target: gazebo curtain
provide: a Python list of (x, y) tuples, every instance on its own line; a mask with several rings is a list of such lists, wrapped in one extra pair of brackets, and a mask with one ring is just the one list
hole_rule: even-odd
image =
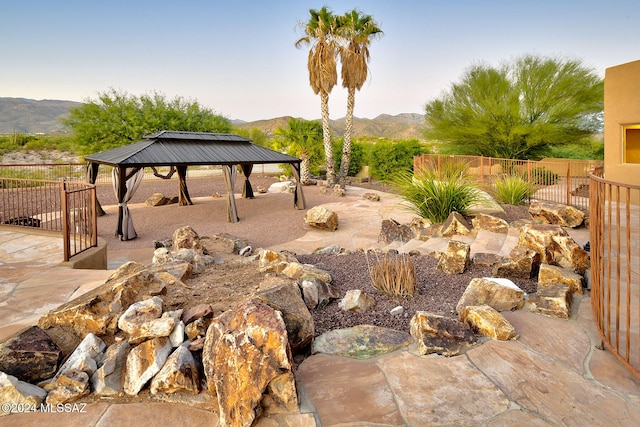
[(123, 241), (130, 240), (137, 237), (127, 203), (133, 196), (144, 176), (144, 168), (122, 168), (118, 167), (113, 169), (112, 173), (114, 190), (118, 203), (118, 224), (116, 232), (116, 237)]
[(253, 168), (253, 164), (241, 164), (240, 166), (242, 170), (245, 180), (242, 193), (242, 198), (254, 198), (254, 194), (252, 188), (249, 178)]
[(300, 163), (290, 163), (291, 169), (296, 182), (296, 188), (294, 194), (294, 208), (301, 210), (305, 208), (305, 203), (304, 194), (302, 188), (302, 184), (300, 178)]
[(235, 165), (225, 165), (221, 168), (223, 169), (224, 178), (227, 191), (227, 201), (228, 217), (228, 221), (234, 223), (239, 221), (239, 219), (235, 203), (234, 192), (235, 182), (237, 174), (237, 169)]
[[(98, 163), (88, 162), (87, 165), (87, 179), (89, 184), (95, 185), (97, 180), (99, 165)], [(96, 212), (98, 216), (103, 216), (107, 214), (103, 209), (98, 199), (96, 197)]]

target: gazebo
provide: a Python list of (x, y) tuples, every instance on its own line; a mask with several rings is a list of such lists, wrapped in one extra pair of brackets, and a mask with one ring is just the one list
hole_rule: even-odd
[[(113, 182), (114, 190), (119, 204), (116, 236), (123, 240), (130, 240), (137, 237), (127, 203), (133, 196), (143, 177), (145, 167), (151, 167), (157, 177), (169, 178), (177, 171), (179, 179), (179, 205), (192, 205), (186, 182), (186, 174), (188, 166), (221, 165), (227, 190), (227, 201), (228, 221), (239, 222), (233, 190), (239, 164), (245, 178), (242, 197), (253, 198), (253, 191), (249, 179), (254, 164), (290, 164), (296, 183), (296, 189), (294, 193), (294, 209), (304, 209), (305, 205), (300, 178), (300, 159), (254, 144), (248, 139), (236, 135), (196, 132), (168, 131), (164, 130), (145, 136), (143, 141), (86, 156), (89, 181), (95, 183), (100, 164), (112, 166)], [(164, 176), (157, 172), (157, 167), (171, 167), (169, 174)]]

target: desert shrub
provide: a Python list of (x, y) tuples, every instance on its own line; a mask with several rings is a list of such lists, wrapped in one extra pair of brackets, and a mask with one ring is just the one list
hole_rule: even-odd
[(477, 183), (464, 173), (438, 176), (437, 172), (431, 169), (425, 169), (414, 175), (408, 171), (396, 175), (393, 183), (398, 193), (407, 203), (407, 207), (410, 211), (423, 218), (427, 218), (435, 223), (440, 223), (445, 221), (451, 212), (456, 212), (465, 215), (473, 205), (483, 202), (491, 202), (478, 187)]
[(520, 204), (529, 199), (534, 194), (536, 190), (535, 186), (522, 177), (517, 175), (505, 175), (494, 178), (493, 195), (497, 202), (502, 203), (516, 205)]
[(543, 167), (536, 167), (531, 170), (531, 178), (532, 184), (539, 185), (553, 185), (557, 183), (559, 175)]
[[(408, 255), (403, 255), (393, 256), (387, 255), (381, 258), (376, 257), (369, 265), (369, 272), (374, 288), (384, 293), (393, 297), (406, 298), (411, 298), (415, 296), (417, 291), (416, 283), (417, 279), (415, 268), (413, 262)], [(367, 261), (369, 264), (369, 259), (367, 256)]]
[[(352, 141), (351, 146), (351, 154), (349, 164), (348, 176), (354, 176), (363, 169), (366, 163), (365, 156), (365, 148), (363, 144), (356, 141)], [(333, 143), (333, 151), (335, 167), (335, 171), (339, 171), (342, 161), (343, 139), (341, 139)]]
[(382, 140), (375, 143), (371, 148), (369, 164), (371, 168), (371, 174), (377, 179), (384, 182), (389, 182), (393, 180), (394, 175), (400, 171), (412, 170), (413, 166), (413, 157), (425, 153), (427, 150), (415, 139), (411, 139), (395, 142), (387, 140)]

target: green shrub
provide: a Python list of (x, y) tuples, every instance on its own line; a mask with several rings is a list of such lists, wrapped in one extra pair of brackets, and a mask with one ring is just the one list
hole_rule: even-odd
[(377, 142), (371, 147), (370, 160), (371, 174), (377, 179), (384, 182), (388, 182), (393, 180), (393, 176), (400, 171), (412, 170), (413, 166), (413, 157), (425, 153), (427, 150), (422, 146), (418, 140), (412, 139), (394, 142), (385, 139)]
[(531, 170), (531, 180), (532, 184), (539, 185), (553, 185), (557, 183), (559, 175), (543, 167), (536, 167)]
[(522, 203), (530, 198), (535, 193), (536, 189), (534, 185), (530, 184), (527, 180), (520, 176), (516, 175), (505, 175), (494, 178), (493, 196), (497, 202), (506, 204), (517, 205)]
[[(349, 164), (348, 176), (354, 176), (361, 171), (365, 164), (365, 149), (364, 145), (356, 141), (352, 141), (351, 146), (351, 154)], [(333, 151), (335, 167), (335, 171), (339, 171), (342, 160), (343, 138), (333, 143)]]
[(451, 212), (456, 212), (465, 215), (473, 205), (483, 202), (489, 202), (485, 195), (471, 178), (463, 174), (439, 177), (436, 171), (427, 168), (415, 176), (410, 172), (404, 172), (397, 175), (393, 182), (399, 194), (408, 204), (408, 209), (420, 217), (429, 219), (434, 223), (440, 223), (445, 221)]

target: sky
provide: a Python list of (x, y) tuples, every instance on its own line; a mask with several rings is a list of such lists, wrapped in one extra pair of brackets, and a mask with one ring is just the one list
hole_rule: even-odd
[[(195, 101), (230, 119), (252, 121), (284, 116), (320, 119), (320, 99), (309, 86), (306, 61), (309, 48), (296, 49), (294, 44), (302, 35), (300, 23), (308, 20), (310, 10), (327, 6), (337, 15), (355, 8), (373, 17), (385, 34), (370, 44), (370, 78), (356, 95), (355, 117), (374, 118), (381, 114), (424, 113), (424, 105), (442, 94), (473, 64), (499, 65), (526, 54), (577, 59), (604, 78), (606, 68), (640, 59), (640, 1), (634, 0), (437, 0), (363, 0), (341, 1), (273, 0), (269, 1), (159, 0), (96, 1), (78, 0), (22, 0), (0, 2), (0, 97), (82, 101), (97, 100), (99, 93), (113, 89), (136, 96), (155, 93)], [(330, 94), (330, 118), (337, 119), (346, 115), (346, 91), (338, 84)]]

